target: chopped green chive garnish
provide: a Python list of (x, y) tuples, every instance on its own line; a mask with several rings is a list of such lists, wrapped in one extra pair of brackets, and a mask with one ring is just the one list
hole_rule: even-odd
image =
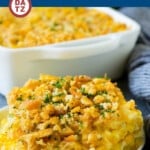
[(88, 97), (88, 98), (92, 98), (94, 95), (87, 92), (86, 92), (85, 88), (81, 88), (80, 90), (82, 94)]
[(52, 85), (58, 88), (62, 88), (64, 81), (65, 80), (61, 79), (59, 80), (55, 83)]
[(52, 96), (56, 96), (60, 97), (66, 95), (63, 93), (59, 93), (55, 95)]
[(18, 98), (17, 96), (17, 101), (22, 101), (23, 99), (21, 94)]
[(83, 122), (79, 121), (79, 125), (82, 129), (83, 125)]
[(105, 116), (105, 113), (106, 112), (102, 111), (100, 113), (104, 119)]
[(33, 95), (29, 95), (28, 98), (29, 99), (31, 100), (35, 98), (34, 97)]
[(55, 22), (54, 21), (53, 25), (50, 26), (50, 30), (54, 30), (54, 32), (57, 28), (57, 26), (61, 25), (59, 24)]
[(110, 113), (114, 113), (115, 111), (110, 109), (106, 109), (105, 111)]
[(58, 105), (62, 103), (59, 101), (55, 102), (51, 102), (53, 103), (51, 104)]
[(61, 120), (64, 116), (65, 115), (59, 115), (59, 117)]
[(52, 96), (48, 94), (47, 93), (44, 99), (44, 103), (50, 103), (52, 99)]
[(69, 113), (67, 113), (67, 117), (70, 118), (71, 118), (71, 114)]
[(106, 100), (103, 102), (107, 103), (111, 103), (112, 102), (108, 99), (104, 99)]
[(109, 93), (107, 91), (103, 90), (104, 91), (100, 91), (96, 94), (101, 95), (107, 95)]
[(94, 106), (100, 110), (104, 110), (104, 106), (100, 104), (97, 104)]
[(81, 88), (80, 90), (82, 94), (86, 94), (85, 89), (86, 88)]

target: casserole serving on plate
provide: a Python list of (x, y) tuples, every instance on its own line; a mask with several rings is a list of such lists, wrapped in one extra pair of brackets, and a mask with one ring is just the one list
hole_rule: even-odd
[(118, 87), (107, 78), (93, 78), (84, 75), (59, 77), (46, 75), (41, 75), (39, 80), (30, 80), (22, 87), (13, 89), (8, 96), (7, 100), (9, 107), (6, 109), (1, 110), (0, 117), (1, 121), (0, 136), (0, 149), (9, 150), (49, 150), (113, 150), (115, 145), (115, 150), (137, 150), (141, 148), (144, 143), (143, 120), (141, 112), (136, 108), (134, 100), (126, 101), (122, 93)]
[[(39, 73), (48, 73), (56, 75), (70, 75), (85, 74), (93, 76), (97, 76), (102, 75), (106, 73), (112, 78), (116, 78), (120, 77), (124, 67), (125, 62), (135, 43), (137, 39), (140, 29), (139, 25), (134, 21), (110, 8), (86, 8), (89, 9), (93, 9), (97, 12), (99, 11), (107, 14), (102, 19), (96, 20), (95, 25), (89, 26), (88, 31), (90, 30), (90, 33), (85, 34), (82, 30), (87, 28), (90, 23), (90, 15), (87, 15), (88, 24), (82, 24), (83, 21), (75, 22), (76, 32), (72, 34), (72, 30), (71, 26), (62, 23), (63, 21), (59, 24), (54, 22), (49, 28), (51, 36), (48, 36), (48, 42), (52, 44), (47, 44), (41, 36), (44, 35), (44, 31), (40, 33), (36, 32), (34, 33), (38, 33), (34, 36), (32, 32), (28, 36), (28, 30), (22, 31), (18, 26), (18, 30), (11, 33), (7, 32), (7, 28), (3, 29), (0, 25), (2, 31), (5, 32), (3, 38), (1, 36), (0, 42), (2, 46), (0, 48), (0, 59), (1, 61), (0, 66), (2, 74), (0, 74), (0, 92), (6, 94), (12, 87), (17, 85), (19, 86), (23, 84), (28, 78), (36, 78)], [(68, 35), (61, 37), (56, 36), (55, 30), (59, 30), (65, 27), (68, 31)], [(10, 30), (14, 28), (14, 24), (10, 27), (11, 17), (6, 23)], [(105, 17), (108, 21), (108, 31), (103, 24), (102, 20), (105, 22)], [(25, 23), (27, 27), (37, 31), (39, 29), (33, 26), (29, 26)], [(33, 22), (40, 19), (33, 15), (31, 21)], [(102, 26), (98, 32), (97, 25), (102, 21)], [(36, 37), (41, 40), (35, 41), (31, 37)], [(40, 22), (38, 26), (42, 26), (44, 25)], [(15, 35), (12, 39), (8, 36)], [(45, 13), (42, 15), (50, 15), (50, 13), (46, 14)], [(18, 21), (24, 21), (24, 18)], [(84, 10), (85, 9), (81, 10), (80, 14)], [(114, 20), (112, 22), (111, 16)], [(109, 26), (113, 26), (111, 29)], [(85, 15), (83, 18), (86, 19)], [(115, 22), (119, 22), (118, 24)]]

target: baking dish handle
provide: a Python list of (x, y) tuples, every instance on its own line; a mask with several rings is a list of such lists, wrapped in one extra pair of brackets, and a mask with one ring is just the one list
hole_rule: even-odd
[(114, 50), (119, 47), (120, 43), (120, 41), (118, 37), (114, 36), (109, 36), (108, 38), (94, 42), (85, 43), (85, 42), (81, 44), (81, 43), (78, 45), (67, 44), (69, 45), (61, 44), (57, 44), (53, 46), (47, 45), (39, 47), (35, 49), (36, 52), (34, 58), (33, 58), (34, 60), (45, 59), (71, 59), (87, 57), (104, 53), (110, 51)]

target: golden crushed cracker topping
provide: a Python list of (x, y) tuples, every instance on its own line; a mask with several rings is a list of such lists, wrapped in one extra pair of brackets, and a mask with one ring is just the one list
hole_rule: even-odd
[[(13, 120), (7, 128), (3, 137), (10, 137), (6, 141), (6, 143), (13, 139), (15, 140), (15, 147), (20, 148), (23, 150), (60, 150), (58, 149), (65, 150), (66, 148), (69, 150), (100, 150), (113, 149), (113, 145), (115, 144), (118, 150), (127, 148), (131, 150), (137, 148), (142, 142), (142, 130), (143, 122), (141, 112), (135, 108), (135, 104), (133, 100), (126, 102), (119, 88), (107, 78), (93, 78), (83, 75), (71, 77), (73, 76), (58, 77), (46, 75), (42, 75), (39, 80), (29, 80), (22, 88), (14, 88), (8, 96), (9, 112), (9, 119)], [(8, 145), (3, 142), (0, 145)]]
[(0, 8), (0, 45), (7, 47), (13, 48), (26, 47), (36, 46), (40, 45), (56, 43), (60, 42), (73, 40), (101, 35), (127, 30), (128, 27), (123, 23), (116, 22), (112, 17), (108, 15), (103, 12), (92, 9), (83, 8), (75, 7), (67, 7), (63, 8), (59, 7), (55, 8), (55, 7), (47, 7), (43, 8), (32, 8), (32, 9), (29, 15), (23, 18), (18, 18), (12, 15), (8, 8)]

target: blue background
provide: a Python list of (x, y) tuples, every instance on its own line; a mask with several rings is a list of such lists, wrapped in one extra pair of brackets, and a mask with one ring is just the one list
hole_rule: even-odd
[[(32, 6), (111, 6), (115, 7), (126, 6), (150, 6), (150, 0), (39, 0), (41, 1), (37, 0), (31, 0), (32, 2)], [(8, 6), (9, 2), (9, 0), (0, 0), (0, 6)]]

